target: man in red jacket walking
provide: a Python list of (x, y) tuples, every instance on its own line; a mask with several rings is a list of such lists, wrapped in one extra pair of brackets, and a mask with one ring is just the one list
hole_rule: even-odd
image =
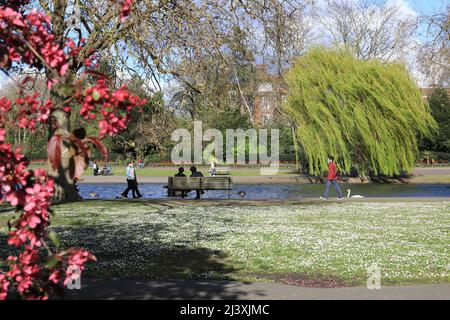
[(341, 191), (339, 186), (337, 182), (337, 178), (338, 172), (336, 164), (334, 162), (334, 157), (332, 156), (328, 156), (328, 173), (325, 192), (320, 198), (323, 200), (327, 200), (329, 191), (331, 184), (333, 184), (333, 185), (336, 190), (338, 194), (338, 200), (340, 200), (344, 199)]

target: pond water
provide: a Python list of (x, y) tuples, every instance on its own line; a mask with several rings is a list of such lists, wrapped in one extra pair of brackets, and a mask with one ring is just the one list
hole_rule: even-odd
[[(428, 184), (406, 185), (370, 184), (341, 184), (341, 190), (346, 195), (347, 189), (351, 189), (351, 195), (363, 195), (367, 197), (450, 197), (450, 184)], [(230, 194), (232, 199), (240, 199), (238, 192), (243, 191), (246, 193), (244, 199), (256, 200), (267, 199), (290, 199), (313, 198), (318, 197), (323, 193), (324, 185), (314, 184), (235, 184)], [(78, 187), (83, 198), (88, 199), (92, 199), (89, 193), (94, 192), (98, 193), (98, 197), (102, 199), (112, 199), (117, 197), (126, 188), (126, 184), (79, 184)], [(157, 184), (143, 183), (139, 185), (139, 189), (144, 198), (161, 199), (167, 198), (167, 189), (164, 188), (165, 184)], [(213, 199), (228, 198), (228, 191), (206, 191), (202, 198), (207, 199)], [(336, 197), (335, 189), (331, 186), (330, 193), (330, 198)], [(195, 197), (195, 192), (190, 192), (189, 198)], [(133, 197), (130, 191), (129, 198)]]

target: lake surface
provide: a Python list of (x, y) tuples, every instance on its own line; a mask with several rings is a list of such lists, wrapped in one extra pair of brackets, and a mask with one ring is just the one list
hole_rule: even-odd
[[(235, 184), (230, 194), (232, 199), (240, 199), (238, 192), (243, 190), (246, 194), (244, 199), (257, 200), (270, 199), (268, 200), (281, 199), (291, 199), (312, 198), (319, 197), (324, 192), (324, 185), (314, 184)], [(362, 195), (368, 197), (450, 197), (450, 184), (427, 184), (405, 185), (369, 184), (341, 184), (341, 189), (345, 196), (348, 188), (351, 188), (351, 195)], [(78, 187), (83, 198), (92, 199), (89, 193), (94, 192), (98, 193), (98, 197), (102, 199), (112, 199), (117, 197), (126, 188), (126, 184), (117, 184), (79, 184)], [(163, 187), (167, 184), (149, 184), (143, 183), (139, 185), (139, 189), (144, 198), (159, 199), (163, 199), (167, 198), (167, 190)], [(206, 199), (213, 199), (228, 198), (228, 191), (206, 191), (202, 197)], [(333, 187), (331, 187), (329, 196), (332, 198), (337, 196)], [(190, 192), (189, 198), (195, 197), (195, 192)], [(133, 197), (130, 191), (129, 198)]]

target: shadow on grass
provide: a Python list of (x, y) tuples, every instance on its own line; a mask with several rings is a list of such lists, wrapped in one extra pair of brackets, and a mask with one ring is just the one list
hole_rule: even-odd
[[(91, 251), (97, 256), (98, 262), (91, 265), (87, 273), (103, 278), (148, 278), (155, 279), (173, 277), (206, 278), (210, 272), (214, 278), (227, 278), (228, 274), (234, 272), (234, 268), (228, 266), (223, 262), (227, 257), (225, 253), (196, 246), (197, 241), (217, 239), (221, 234), (205, 234), (197, 228), (193, 228), (191, 237), (187, 239), (169, 239), (163, 233), (171, 233), (170, 226), (159, 223), (151, 223), (127, 225), (118, 225), (100, 224), (94, 226), (76, 225), (52, 228), (57, 232), (64, 247), (83, 247)], [(96, 266), (102, 266), (99, 270)]]
[[(208, 222), (201, 219), (190, 221), (188, 230), (180, 231), (177, 225), (164, 222), (155, 222), (147, 219), (145, 214), (125, 223), (114, 221), (114, 215), (92, 225), (75, 221), (69, 225), (52, 227), (59, 236), (63, 248), (74, 247), (83, 247), (95, 254), (98, 262), (88, 264), (85, 274), (87, 288), (82, 293), (70, 292), (68, 296), (106, 299), (117, 297), (134, 299), (139, 297), (144, 298), (200, 298), (235, 299), (244, 294), (224, 280), (232, 280), (232, 277), (238, 270), (226, 261), (230, 258), (225, 252), (199, 246), (200, 241), (210, 242), (222, 239), (226, 235), (224, 230), (206, 232), (203, 226)], [(158, 215), (173, 215), (166, 210), (173, 208), (172, 204), (154, 208)], [(158, 281), (157, 287), (147, 284), (152, 281)]]
[(244, 299), (249, 295), (256, 296), (262, 299), (267, 295), (262, 291), (245, 289), (246, 284), (241, 282), (219, 281), (210, 281), (174, 280), (154, 281), (132, 280), (116, 280), (106, 281), (102, 280), (82, 279), (81, 290), (65, 290), (65, 299), (81, 299), (124, 300), (180, 300), (212, 300), (210, 299), (231, 300)]
[(409, 184), (411, 180), (413, 177), (413, 175), (409, 175), (405, 174), (404, 175), (400, 175), (392, 177), (388, 177), (383, 175), (372, 176), (370, 177), (370, 181), (375, 184), (389, 184), (398, 183)]
[[(169, 235), (176, 233), (178, 227), (170, 224), (147, 221), (144, 214), (135, 221), (125, 224), (114, 222), (114, 216), (89, 226), (89, 222), (72, 221), (69, 225), (51, 227), (57, 232), (63, 248), (76, 247), (83, 247), (95, 254), (98, 261), (88, 264), (82, 278), (83, 290), (67, 290), (67, 298), (80, 299), (241, 299), (248, 293), (239, 289), (245, 284), (226, 281), (232, 279), (232, 275), (239, 270), (227, 263), (228, 255), (221, 251), (203, 247), (198, 245), (199, 241), (213, 241), (224, 237), (224, 231), (204, 232), (204, 221), (193, 221), (190, 225), (192, 230), (187, 231), (188, 236), (176, 235), (172, 239)], [(6, 244), (7, 238), (6, 234), (0, 234), (0, 256), (4, 257), (15, 253)], [(171, 214), (164, 211), (171, 208), (171, 205), (158, 207), (158, 214)]]

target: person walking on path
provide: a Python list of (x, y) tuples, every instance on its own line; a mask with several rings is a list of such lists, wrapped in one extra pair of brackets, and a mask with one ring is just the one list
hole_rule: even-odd
[[(180, 196), (184, 199), (187, 195), (188, 191), (174, 191), (174, 196)], [(179, 167), (178, 172), (178, 173), (173, 176), (178, 177), (186, 177), (185, 173), (184, 175), (184, 171), (185, 171), (183, 167)]]
[(328, 172), (326, 186), (324, 194), (320, 198), (323, 200), (327, 200), (329, 191), (331, 184), (333, 184), (333, 185), (336, 190), (338, 194), (338, 200), (340, 200), (344, 199), (343, 195), (337, 182), (338, 172), (337, 167), (334, 161), (334, 157), (332, 156), (328, 156)]
[(96, 162), (93, 162), (93, 167), (92, 165), (93, 171), (93, 175), (96, 176), (98, 175), (98, 166)]
[(127, 167), (126, 172), (127, 188), (122, 192), (121, 196), (124, 198), (128, 198), (128, 194), (131, 189), (133, 197), (134, 198), (141, 198), (142, 196), (139, 191), (137, 186), (137, 182), (136, 171), (134, 167), (134, 163), (132, 162), (131, 161)]

